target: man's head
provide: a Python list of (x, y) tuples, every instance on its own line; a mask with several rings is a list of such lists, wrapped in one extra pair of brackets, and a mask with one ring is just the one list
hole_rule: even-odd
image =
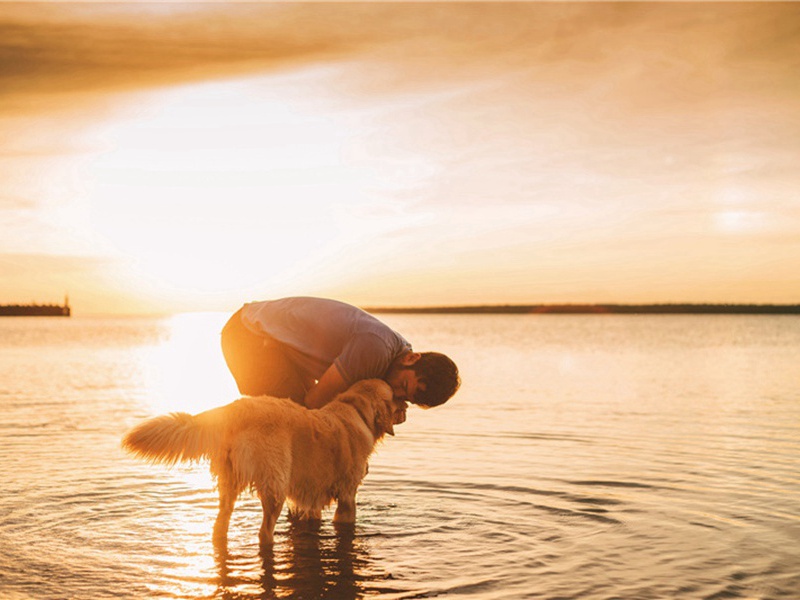
[(391, 385), (395, 400), (404, 400), (425, 407), (432, 407), (441, 405), (454, 395), (460, 385), (460, 379), (457, 367), (453, 361), (446, 355), (434, 352), (417, 353), (413, 352), (408, 352), (395, 359), (384, 377), (385, 381)]

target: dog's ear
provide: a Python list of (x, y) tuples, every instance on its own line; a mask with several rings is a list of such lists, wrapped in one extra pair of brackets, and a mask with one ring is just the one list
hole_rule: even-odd
[(391, 399), (388, 400), (375, 394), (374, 398), (375, 414), (375, 420), (374, 429), (377, 437), (382, 437), (384, 434), (395, 435), (393, 427), (393, 409)]

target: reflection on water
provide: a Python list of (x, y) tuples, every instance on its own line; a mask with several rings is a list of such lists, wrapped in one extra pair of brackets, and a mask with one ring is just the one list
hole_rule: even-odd
[(283, 542), (271, 548), (263, 548), (260, 553), (260, 568), (254, 572), (247, 556), (231, 555), (225, 548), (216, 548), (215, 555), (219, 574), (214, 596), (224, 598), (335, 598), (343, 600), (362, 597), (371, 587), (374, 577), (366, 547), (356, 535), (353, 527), (338, 527), (334, 536), (322, 534), (317, 526), (305, 523), (291, 523)]
[(166, 319), (0, 319), (0, 598), (19, 598), (415, 598), (728, 598), (795, 599), (800, 588), (800, 405), (797, 401), (797, 366), (800, 362), (800, 319), (795, 317), (390, 316), (391, 323), (422, 349), (438, 349), (454, 357), (461, 368), (465, 385), (447, 406), (427, 411), (410, 410), (408, 420), (378, 449), (358, 497), (358, 522), (351, 530), (334, 529), (329, 510), (318, 527), (288, 522), (285, 511), (276, 528), (276, 543), (270, 551), (259, 551), (260, 502), (246, 495), (236, 504), (226, 550), (215, 549), (210, 538), (218, 502), (206, 465), (170, 469), (144, 464), (121, 452), (121, 434), (143, 418), (176, 410), (195, 412), (233, 400), (236, 391), (219, 352), (218, 333), (227, 315), (212, 314)]

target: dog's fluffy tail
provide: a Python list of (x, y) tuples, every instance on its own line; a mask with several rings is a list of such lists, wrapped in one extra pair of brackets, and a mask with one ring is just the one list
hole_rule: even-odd
[(195, 416), (182, 412), (177, 412), (153, 418), (136, 426), (125, 435), (122, 441), (123, 448), (135, 455), (152, 462), (173, 465), (178, 462), (195, 461), (210, 457), (220, 445), (222, 436), (222, 427), (218, 422), (218, 408)]

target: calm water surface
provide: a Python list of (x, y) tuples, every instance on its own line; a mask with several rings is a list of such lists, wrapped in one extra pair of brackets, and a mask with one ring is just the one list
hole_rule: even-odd
[(359, 496), (359, 521), (353, 533), (337, 532), (327, 520), (318, 531), (292, 527), (281, 518), (272, 552), (258, 553), (259, 502), (249, 496), (241, 500), (232, 523), (227, 554), (214, 551), (210, 535), (218, 501), (205, 468), (149, 466), (124, 455), (118, 444), (123, 433), (142, 418), (177, 410), (198, 412), (237, 396), (218, 349), (218, 332), (227, 315), (205, 314), (160, 319), (4, 318), (0, 322), (0, 592), (2, 598), (401, 598), (800, 598), (800, 318), (751, 316), (442, 316), (393, 315), (385, 318), (419, 348), (448, 352), (462, 368), (464, 387), (447, 406), (427, 411), (410, 409), (408, 422), (377, 451)]

